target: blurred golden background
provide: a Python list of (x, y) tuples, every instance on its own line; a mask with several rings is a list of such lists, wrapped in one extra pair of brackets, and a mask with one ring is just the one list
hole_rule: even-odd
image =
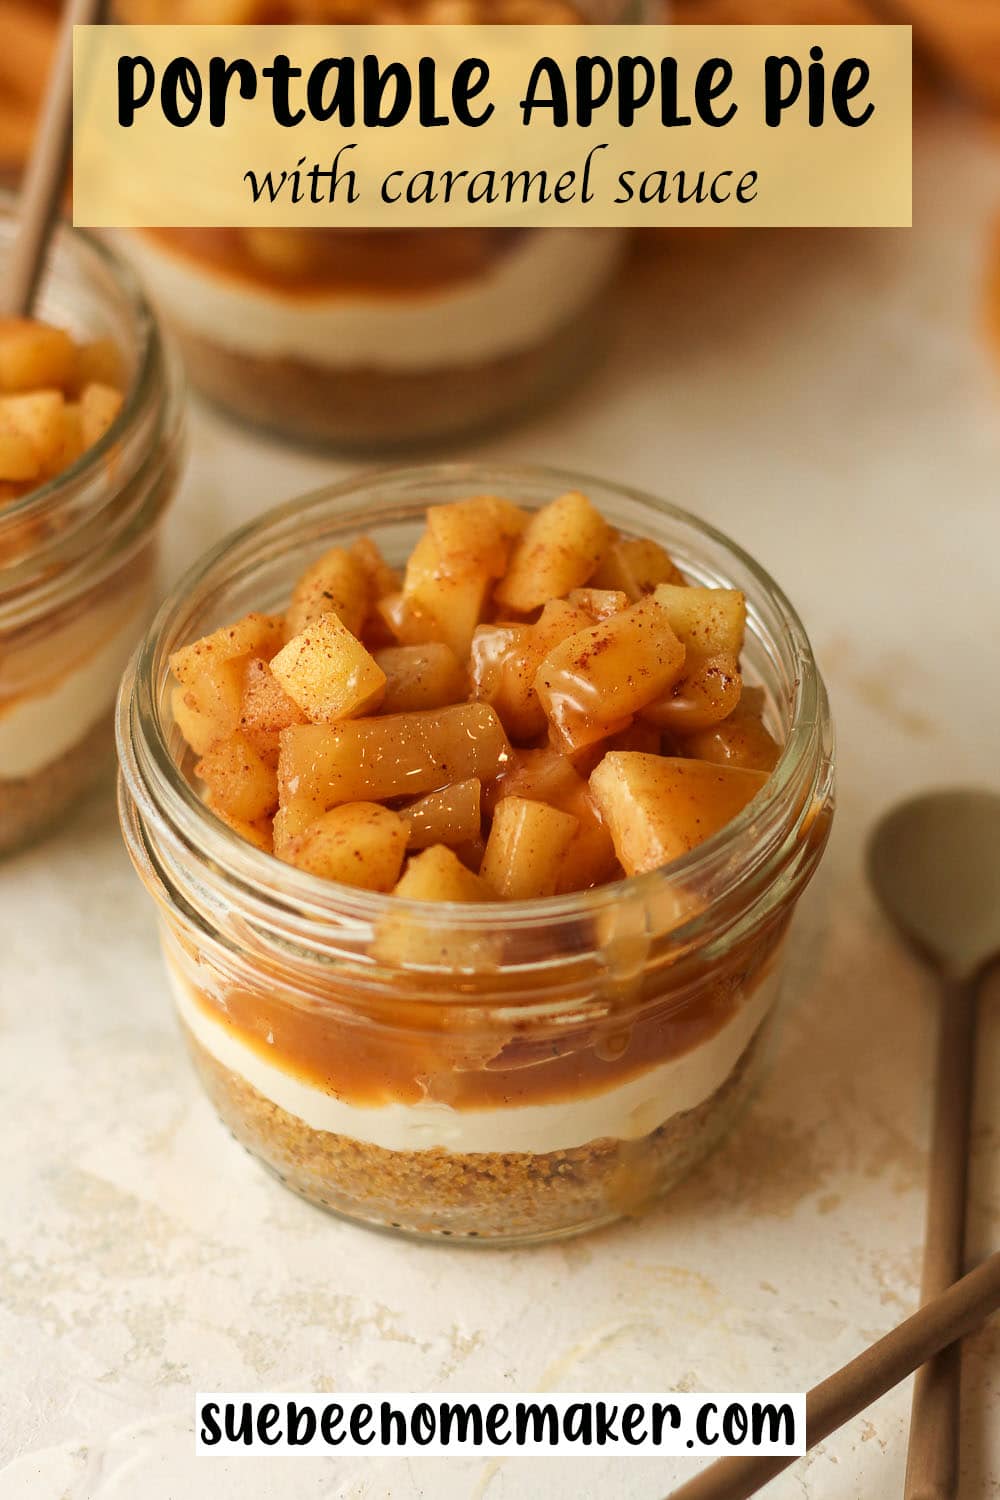
[[(664, 8), (666, 16), (680, 24), (837, 24), (900, 23), (913, 25), (918, 96), (949, 91), (984, 109), (1000, 109), (1000, 0), (675, 0)], [(28, 150), (52, 47), (59, 7), (55, 0), (0, 0), (0, 173), (9, 180), (16, 176)], [(241, 23), (288, 21), (332, 22), (356, 19), (372, 10), (366, 0), (121, 0), (117, 8), (123, 18), (159, 23), (204, 20)], [(433, 0), (435, 20), (492, 19), (493, 6), (465, 0)], [(392, 19), (401, 19), (413, 0), (391, 0), (378, 8), (392, 11)], [(513, 20), (521, 0), (502, 0), (506, 20)], [(537, 0), (532, 0), (532, 13), (537, 20)]]

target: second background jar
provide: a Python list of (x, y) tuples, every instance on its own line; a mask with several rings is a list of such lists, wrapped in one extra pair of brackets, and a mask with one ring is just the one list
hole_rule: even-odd
[[(424, 445), (487, 429), (567, 390), (599, 363), (607, 332), (610, 289), (623, 260), (627, 236), (619, 230), (573, 228), (382, 230), (256, 228), (142, 231), (130, 236), (129, 251), (185, 354), (192, 380), (204, 393), (237, 416), (295, 440), (369, 452)], [(160, 0), (120, 0), (119, 13), (133, 21), (401, 23), (473, 22), (621, 24), (657, 19), (644, 0), (426, 0), (295, 0), (277, 7), (262, 0), (197, 0), (182, 17)]]

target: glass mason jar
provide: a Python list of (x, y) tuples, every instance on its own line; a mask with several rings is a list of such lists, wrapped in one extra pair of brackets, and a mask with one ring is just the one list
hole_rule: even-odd
[[(130, 234), (127, 249), (184, 353), (192, 380), (206, 396), (240, 418), (291, 439), (368, 452), (428, 444), (499, 424), (566, 390), (598, 365), (606, 340), (611, 286), (623, 260), (628, 235), (614, 228), (476, 228), (432, 230), (260, 229), (151, 229)], [(457, 7), (453, 0), (401, 6), (389, 0), (359, 0), (356, 5), (264, 0), (192, 0), (192, 20), (360, 20), (411, 13), (449, 20), (480, 15), (479, 0)], [(489, 0), (485, 19), (562, 19), (575, 11), (584, 22), (625, 23), (654, 19), (646, 0), (502, 0)], [(126, 19), (179, 19), (161, 0), (118, 0)]]
[[(728, 1128), (749, 1093), (765, 1048), (780, 983), (783, 939), (794, 907), (824, 848), (832, 809), (831, 729), (826, 694), (800, 621), (770, 577), (725, 537), (662, 500), (580, 476), (533, 468), (456, 465), (392, 470), (298, 498), (226, 540), (191, 571), (161, 610), (124, 680), (119, 704), (120, 810), (128, 852), (158, 908), (166, 966), (187, 1043), (206, 1089), (231, 1132), (296, 1192), (353, 1220), (427, 1236), (522, 1243), (583, 1230), (637, 1209), (672, 1185)], [(282, 608), (298, 575), (315, 556), (364, 532), (374, 537), (391, 562), (401, 562), (419, 535), (427, 504), (493, 492), (535, 509), (570, 488), (581, 488), (613, 525), (664, 544), (693, 583), (743, 588), (748, 598), (747, 674), (765, 690), (772, 729), (785, 744), (779, 764), (756, 799), (721, 833), (665, 869), (583, 892), (528, 902), (462, 906), (415, 902), (341, 886), (304, 873), (245, 843), (206, 810), (189, 780), (190, 759), (170, 714), (169, 654), (246, 611)]]
[[(123, 407), (109, 431), (66, 470), (21, 498), (0, 505), (0, 854), (21, 845), (59, 817), (113, 758), (113, 707), (122, 671), (149, 618), (155, 595), (159, 519), (174, 487), (178, 469), (181, 423), (177, 364), (166, 354), (152, 313), (128, 267), (90, 236), (62, 226), (56, 234), (39, 301), (37, 315), (84, 340), (112, 338), (123, 357), (127, 386)], [(0, 265), (9, 251), (14, 231), (12, 200), (0, 196)]]

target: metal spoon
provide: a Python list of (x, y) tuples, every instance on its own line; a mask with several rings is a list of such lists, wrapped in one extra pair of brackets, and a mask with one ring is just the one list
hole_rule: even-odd
[(16, 235), (0, 286), (0, 315), (24, 317), (31, 314), (49, 243), (55, 226), (70, 153), (72, 116), (73, 26), (99, 22), (104, 0), (66, 0), (42, 111), (21, 194)]
[[(896, 807), (876, 828), (869, 849), (869, 873), (880, 902), (902, 935), (940, 977), (942, 994), (921, 1295), (925, 1303), (963, 1275), (967, 1183), (978, 995), (986, 971), (1000, 955), (1000, 795), (975, 790), (929, 793)], [(960, 1345), (955, 1343), (917, 1371), (913, 1395), (904, 1500), (954, 1500), (958, 1490)]]

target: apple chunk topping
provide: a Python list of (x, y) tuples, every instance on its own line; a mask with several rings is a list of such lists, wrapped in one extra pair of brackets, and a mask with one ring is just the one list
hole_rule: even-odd
[(591, 775), (590, 786), (623, 868), (630, 876), (661, 867), (694, 849), (736, 817), (764, 785), (766, 773), (678, 758), (654, 756), (635, 752), (610, 751)]
[(0, 318), (0, 502), (17, 500), (69, 468), (104, 437), (115, 422), (124, 404), (123, 362), (115, 346), (106, 340), (80, 344), (66, 331), (32, 318)]
[[(568, 492), (531, 514), (509, 499), (481, 495), (427, 508), (426, 525), (402, 570), (367, 536), (323, 550), (294, 583), (284, 614), (252, 613), (173, 652), (169, 705), (209, 809), (255, 847), (317, 878), (406, 899), (455, 903), (545, 900), (668, 865), (725, 827), (760, 790), (780, 756), (760, 690), (742, 683), (746, 601), (738, 589), (691, 587), (657, 541), (616, 532), (581, 493)], [(494, 961), (504, 934), (478, 930), (420, 937), (427, 962), (459, 967)], [(371, 955), (417, 963), (406, 922), (380, 917)], [(0, 466), (28, 468), (36, 460), (0, 424)], [(51, 412), (43, 401), (31, 417), (41, 428)]]
[(535, 690), (549, 720), (556, 743), (571, 753), (628, 727), (634, 715), (655, 701), (677, 682), (685, 665), (685, 649), (671, 627), (668, 614), (654, 595), (566, 639), (542, 661), (535, 678)]

